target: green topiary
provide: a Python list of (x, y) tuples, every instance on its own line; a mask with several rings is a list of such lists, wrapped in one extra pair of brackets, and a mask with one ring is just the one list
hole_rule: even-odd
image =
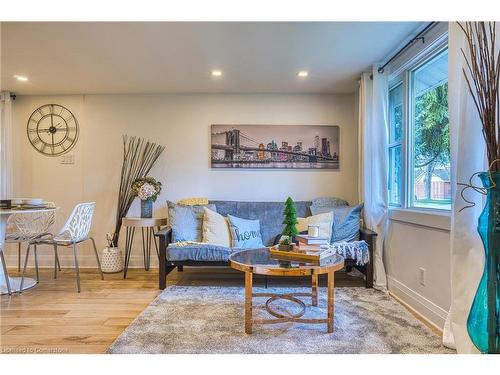
[(285, 236), (294, 236), (298, 234), (298, 231), (296, 225), (298, 222), (296, 216), (296, 209), (294, 201), (289, 197), (288, 197), (285, 203), (285, 208), (283, 213), (284, 217), (283, 223), (285, 226), (282, 233)]

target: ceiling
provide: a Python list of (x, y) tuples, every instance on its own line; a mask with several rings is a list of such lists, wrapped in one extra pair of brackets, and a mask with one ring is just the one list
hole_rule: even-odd
[[(133, 23), (117, 22), (55, 23), (3, 22), (1, 33), (1, 63), (2, 89), (22, 94), (167, 93), (204, 93), (213, 92), (236, 93), (350, 93), (356, 91), (359, 74), (372, 64), (383, 60), (423, 25), (419, 22), (283, 22), (220, 23), (142, 22)], [(212, 77), (210, 71), (219, 68), (223, 73), (221, 77)], [(299, 70), (309, 70), (308, 78), (296, 77)], [(28, 76), (28, 82), (18, 82), (13, 75)]]

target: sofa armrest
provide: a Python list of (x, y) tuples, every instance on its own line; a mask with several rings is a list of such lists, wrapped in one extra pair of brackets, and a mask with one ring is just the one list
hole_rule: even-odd
[(169, 225), (156, 233), (155, 236), (159, 238), (159, 285), (160, 289), (165, 289), (166, 285), (166, 277), (167, 273), (166, 264), (166, 252), (167, 246), (171, 243), (172, 237), (172, 229)]
[(168, 241), (167, 245), (171, 242), (172, 228), (169, 226), (167, 226), (155, 233), (155, 235), (157, 238), (158, 236), (161, 242), (162, 238), (166, 241)]
[(376, 236), (377, 236), (377, 233), (367, 228), (360, 228), (360, 235), (361, 239), (362, 239), (366, 241), (365, 237), (366, 238)]
[(368, 245), (369, 253), (369, 262), (366, 266), (366, 288), (373, 288), (373, 277), (374, 261), (374, 257), (376, 245), (376, 241), (377, 233), (369, 229), (365, 228), (360, 228), (360, 239), (365, 241)]

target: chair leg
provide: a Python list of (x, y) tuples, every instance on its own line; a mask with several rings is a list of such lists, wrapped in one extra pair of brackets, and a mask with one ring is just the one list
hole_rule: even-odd
[(100, 271), (101, 276), (101, 280), (104, 280), (103, 271), (102, 273), (101, 265), (98, 254), (94, 239), (92, 237), (88, 238), (90, 239), (93, 245), (93, 247), (97, 262), (99, 271)]
[(19, 242), (18, 245), (18, 272), (21, 272), (21, 242)]
[(22, 274), (21, 280), (19, 293), (22, 293), (23, 289), (24, 282), (27, 266), (31, 245), (28, 245), (26, 252), (26, 254), (23, 271)]
[(54, 251), (54, 279), (57, 279), (57, 275), (58, 267), (59, 265), (59, 271), (60, 269), (59, 261), (58, 257), (58, 253), (57, 244), (54, 243), (53, 245)]
[(38, 261), (37, 250), (37, 246), (35, 243), (34, 248), (34, 257), (35, 261), (36, 279), (37, 283), (39, 283), (39, 272)]
[(77, 290), (79, 294), (80, 292), (80, 278), (78, 260), (77, 247), (77, 243), (73, 243), (74, 258), (75, 264), (76, 277), (77, 285)]
[(2, 263), (3, 271), (7, 288), (8, 294), (8, 295), (12, 295), (12, 292), (10, 284), (9, 276), (7, 270), (6, 264), (4, 256), (3, 251), (4, 250), (0, 249), (0, 259)]
[(58, 271), (61, 271), (60, 258), (59, 260), (57, 249), (56, 247), (56, 259), (57, 263)]

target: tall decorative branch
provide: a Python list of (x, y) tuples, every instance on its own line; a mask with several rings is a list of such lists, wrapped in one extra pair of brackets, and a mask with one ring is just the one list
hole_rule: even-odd
[(123, 159), (116, 217), (116, 224), (113, 239), (114, 244), (118, 245), (119, 236), (122, 223), (122, 218), (126, 216), (134, 199), (134, 195), (131, 187), (133, 182), (138, 178), (146, 177), (149, 172), (160, 155), (164, 151), (165, 147), (146, 140), (142, 138), (124, 136), (123, 137)]
[(500, 172), (500, 100), (499, 89), (500, 67), (500, 51), (496, 44), (496, 26), (495, 22), (468, 22), (462, 25), (458, 23), (466, 36), (469, 53), (469, 56), (461, 49), (463, 55), (466, 63), (466, 68), (462, 69), (471, 95), (479, 115), (482, 125), (482, 131), (486, 146), (488, 159), (490, 167), (490, 172)]

